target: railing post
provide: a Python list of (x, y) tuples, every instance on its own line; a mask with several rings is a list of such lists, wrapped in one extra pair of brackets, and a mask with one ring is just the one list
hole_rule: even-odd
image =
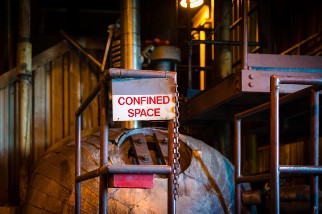
[(249, 0), (244, 0), (242, 1), (243, 11), (243, 35), (242, 52), (242, 68), (244, 69), (248, 69), (248, 3), (247, 1)]
[(75, 143), (75, 163), (76, 161), (75, 170), (75, 213), (77, 214), (81, 213), (81, 183), (77, 181), (76, 180), (77, 177), (81, 175), (81, 115), (77, 115), (76, 113), (75, 118), (76, 118), (75, 127), (75, 132), (76, 136)]
[(271, 206), (271, 213), (278, 214), (280, 209), (279, 197), (280, 193), (279, 180), (279, 79), (275, 76), (271, 76), (270, 83), (270, 102), (271, 106), (270, 113), (270, 141), (271, 153), (270, 158), (271, 162), (270, 167), (270, 186)]
[(174, 193), (174, 169), (174, 138), (175, 132), (174, 134), (175, 122), (173, 121), (169, 121), (168, 124), (168, 163), (171, 168), (171, 172), (168, 175), (168, 214), (175, 214), (176, 207), (176, 203)]
[[(312, 89), (311, 93), (310, 106), (310, 164), (313, 166), (318, 166), (319, 164), (319, 92), (313, 91)], [(310, 205), (311, 212), (309, 213), (319, 213), (319, 176), (314, 175), (310, 175)]]
[[(108, 86), (109, 80), (105, 80), (101, 85), (100, 104), (101, 104), (100, 113), (100, 164), (100, 168), (108, 164), (108, 130), (109, 122), (108, 111), (109, 107), (108, 94)], [(99, 183), (99, 212), (100, 214), (104, 214), (108, 212), (108, 173), (106, 174), (101, 174), (99, 178), (100, 182)]]
[[(235, 158), (234, 156), (235, 164), (235, 180), (241, 176), (241, 119), (237, 118), (235, 118)], [(235, 182), (235, 213), (239, 214), (240, 212), (241, 214), (241, 187), (239, 183)]]

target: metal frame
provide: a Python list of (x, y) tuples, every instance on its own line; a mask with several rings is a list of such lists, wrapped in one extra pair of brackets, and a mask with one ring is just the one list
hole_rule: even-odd
[[(211, 88), (210, 88), (191, 98), (188, 102), (186, 110), (184, 113), (183, 122), (193, 119), (204, 120), (232, 119), (233, 115), (246, 109), (262, 103), (253, 98), (254, 93), (269, 93), (269, 79), (271, 75), (286, 76), (302, 76), (309, 77), (314, 75), (318, 78), (322, 78), (322, 58), (319, 56), (302, 56), (270, 54), (254, 54), (248, 53), (248, 46), (255, 45), (259, 43), (249, 41), (248, 22), (248, 16), (254, 9), (248, 10), (248, 0), (242, 0), (242, 13), (240, 18), (230, 27), (233, 28), (241, 23), (243, 34), (242, 41), (227, 41), (227, 44), (236, 45), (242, 44), (241, 53), (241, 71), (230, 75)], [(281, 93), (292, 93), (305, 87), (304, 86), (287, 84), (281, 87)], [(191, 53), (189, 53), (189, 69), (188, 88), (191, 88), (191, 74), (192, 70), (191, 65)], [(246, 108), (242, 109), (237, 106), (233, 109), (235, 99), (238, 99), (239, 104), (243, 104)], [(201, 43), (201, 41), (190, 41), (189, 46)], [(215, 44), (221, 43), (216, 41), (206, 41), (202, 43)], [(222, 119), (220, 115), (226, 115)], [(264, 102), (268, 101), (268, 96), (267, 98)]]
[[(76, 149), (75, 152), (75, 213), (81, 213), (81, 182), (96, 177), (100, 176), (99, 187), (99, 213), (107, 213), (108, 209), (108, 178), (109, 174), (168, 174), (168, 213), (176, 213), (176, 200), (174, 194), (174, 186), (173, 182), (174, 178), (173, 162), (174, 156), (173, 149), (174, 151), (174, 139), (175, 135), (174, 131), (175, 121), (171, 120), (168, 123), (168, 149), (169, 153), (168, 158), (168, 165), (108, 165), (108, 138), (109, 120), (108, 115), (109, 107), (109, 103), (106, 98), (108, 93), (110, 80), (114, 78), (174, 78), (176, 85), (177, 83), (175, 72), (167, 72), (143, 70), (117, 69), (111, 68), (104, 75), (95, 87), (90, 94), (75, 112), (76, 121), (75, 128)], [(100, 164), (99, 168), (81, 175), (81, 138), (80, 134), (81, 130), (81, 115), (90, 104), (101, 92), (101, 103), (100, 116), (101, 120), (100, 139)]]
[[(310, 183), (311, 187), (310, 191), (311, 197), (311, 213), (318, 213), (319, 208), (318, 199), (318, 175), (322, 174), (322, 166), (318, 166), (319, 154), (319, 92), (322, 88), (322, 79), (313, 76), (309, 77), (295, 76), (276, 76), (272, 75), (270, 79), (270, 102), (265, 103), (235, 115), (235, 152), (234, 156), (235, 160), (235, 189), (236, 213), (241, 213), (242, 202), (241, 201), (241, 183), (252, 182), (257, 181), (270, 180), (271, 213), (279, 213), (280, 207), (280, 192), (279, 181), (280, 177), (287, 175), (311, 175)], [(311, 96), (310, 105), (310, 143), (309, 147), (310, 155), (310, 165), (303, 166), (287, 165), (279, 165), (279, 105), (299, 98), (309, 94)], [(270, 137), (271, 155), (270, 174), (265, 174), (253, 176), (241, 176), (241, 120), (247, 117), (269, 109), (270, 109)], [(286, 95), (280, 98), (279, 95), (280, 91), (279, 89), (281, 84), (313, 85), (291, 94)]]

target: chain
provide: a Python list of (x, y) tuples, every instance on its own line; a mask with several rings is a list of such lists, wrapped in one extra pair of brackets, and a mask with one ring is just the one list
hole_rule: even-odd
[(179, 138), (179, 125), (180, 127), (179, 118), (179, 98), (178, 85), (176, 85), (175, 99), (176, 103), (175, 111), (176, 113), (174, 131), (174, 155), (173, 167), (174, 173), (173, 186), (174, 184), (174, 197), (176, 200), (179, 196), (178, 190), (179, 186), (178, 180), (181, 169), (180, 168), (180, 156), (179, 149), (180, 145)]

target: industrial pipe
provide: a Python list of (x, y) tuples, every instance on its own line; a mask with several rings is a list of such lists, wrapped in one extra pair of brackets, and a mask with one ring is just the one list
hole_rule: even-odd
[(141, 52), (140, 29), (140, 0), (122, 0), (121, 3), (120, 28), (121, 26), (121, 64), (122, 68), (129, 69), (134, 69), (138, 70), (141, 69)]
[[(142, 66), (141, 59), (140, 22), (140, 0), (122, 0), (121, 3), (120, 24), (121, 30), (121, 68), (127, 69), (131, 69), (140, 70)], [(127, 121), (123, 123), (125, 128), (139, 128), (140, 126), (139, 121)]]
[[(191, 43), (189, 44), (193, 45), (206, 44), (225, 45), (237, 46), (241, 46), (244, 44), (240, 41), (236, 41), (220, 40), (193, 40), (189, 42)], [(259, 46), (262, 44), (258, 42), (248, 42), (248, 45), (251, 46)]]
[(17, 69), (18, 85), (17, 83), (18, 91), (18, 125), (19, 163), (19, 186), (20, 192), (19, 196), (20, 202), (21, 205), (24, 201), (26, 194), (28, 182), (28, 177), (29, 165), (28, 167), (30, 152), (30, 131), (31, 99), (31, 83), (32, 67), (31, 63), (32, 59), (32, 46), (30, 42), (30, 0), (19, 0), (19, 31), (17, 49)]

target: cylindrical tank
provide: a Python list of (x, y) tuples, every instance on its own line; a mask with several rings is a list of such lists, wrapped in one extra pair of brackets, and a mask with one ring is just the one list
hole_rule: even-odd
[[(217, 151), (203, 142), (188, 136), (180, 135), (181, 146), (179, 151), (181, 155), (180, 162), (182, 170), (179, 179), (179, 193), (180, 197), (177, 200), (177, 213), (234, 213), (234, 184), (233, 180), (234, 170), (232, 164), (223, 156)], [(26, 201), (24, 207), (24, 213), (74, 213), (74, 193), (75, 145), (74, 141), (66, 141), (66, 140), (54, 145), (37, 164), (34, 169), (28, 191)], [(154, 184), (153, 188), (147, 189), (125, 188), (108, 188), (108, 213), (167, 213), (167, 177), (155, 175), (153, 179)], [(109, 164), (131, 164), (131, 143), (126, 136), (130, 135), (131, 130), (119, 129), (110, 129), (109, 134)], [(98, 168), (99, 160), (99, 133), (94, 133), (82, 138), (82, 173), (84, 173)], [(98, 197), (99, 187), (98, 178), (82, 182), (82, 193), (81, 197), (82, 207), (82, 213), (98, 213)], [(135, 134), (139, 133), (143, 134), (147, 142), (151, 142), (154, 136), (167, 137), (167, 131), (152, 129), (136, 129)], [(149, 152), (152, 158), (157, 154), (154, 147), (149, 145)]]

